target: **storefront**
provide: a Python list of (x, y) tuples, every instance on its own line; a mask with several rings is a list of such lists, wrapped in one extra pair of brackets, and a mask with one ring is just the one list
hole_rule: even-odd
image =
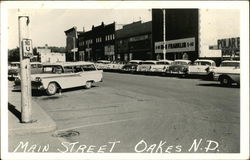
[[(174, 60), (177, 59), (192, 59), (193, 55), (195, 54), (196, 48), (195, 37), (193, 37), (189, 38), (179, 39), (166, 41), (165, 50), (166, 48), (166, 59)], [(164, 46), (163, 41), (159, 41), (161, 42), (155, 42), (155, 52), (157, 59), (163, 59), (163, 52)]]

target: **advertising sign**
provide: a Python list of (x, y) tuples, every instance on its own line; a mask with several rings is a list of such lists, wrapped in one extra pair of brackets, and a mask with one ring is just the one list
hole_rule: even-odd
[(240, 37), (238, 37), (234, 38), (220, 39), (217, 41), (218, 49), (222, 49), (223, 51), (223, 49), (234, 50), (239, 50), (240, 48)]
[(33, 55), (32, 40), (30, 39), (24, 39), (22, 40), (23, 54), (24, 59), (25, 58), (29, 58), (33, 56)]
[[(192, 38), (188, 38), (172, 40), (166, 41), (166, 53), (175, 52), (182, 52), (195, 51), (195, 39), (193, 36)], [(161, 42), (155, 42), (155, 53), (163, 53), (163, 41), (159, 41)]]

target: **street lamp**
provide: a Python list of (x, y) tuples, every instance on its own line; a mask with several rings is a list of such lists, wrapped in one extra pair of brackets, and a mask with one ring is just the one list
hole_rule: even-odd
[(165, 61), (166, 57), (166, 28), (165, 25), (166, 27), (165, 22), (165, 9), (163, 9), (163, 58)]

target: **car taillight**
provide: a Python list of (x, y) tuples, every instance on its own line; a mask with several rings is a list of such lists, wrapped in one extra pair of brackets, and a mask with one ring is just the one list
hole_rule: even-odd
[(43, 80), (39, 77), (37, 77), (36, 76), (35, 81), (40, 82)]

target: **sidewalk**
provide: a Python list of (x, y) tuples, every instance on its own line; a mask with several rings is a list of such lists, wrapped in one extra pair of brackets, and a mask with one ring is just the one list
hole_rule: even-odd
[(12, 92), (12, 81), (7, 84), (9, 85), (8, 102), (8, 107), (9, 113), (8, 111), (9, 129), (9, 134), (18, 134), (35, 133), (39, 133), (48, 132), (52, 131), (56, 129), (56, 124), (40, 106), (33, 101), (32, 102), (32, 120), (36, 121), (35, 122), (31, 123), (21, 123), (21, 92)]

